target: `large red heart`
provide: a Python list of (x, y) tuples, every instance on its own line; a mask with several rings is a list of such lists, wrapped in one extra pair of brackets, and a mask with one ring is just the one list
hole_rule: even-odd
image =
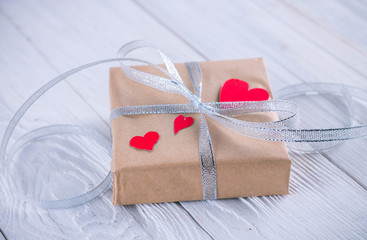
[(190, 126), (193, 124), (194, 120), (192, 117), (187, 117), (186, 119), (183, 115), (179, 115), (174, 121), (174, 133), (176, 134), (181, 130)]
[(220, 102), (224, 102), (247, 101), (264, 101), (269, 99), (269, 93), (264, 89), (258, 88), (254, 88), (249, 90), (249, 84), (246, 82), (242, 80), (236, 79), (228, 79), (223, 85), (220, 92)]
[(143, 136), (134, 136), (130, 141), (130, 146), (131, 146), (138, 149), (152, 151), (153, 147), (157, 142), (159, 138), (159, 134), (158, 133), (153, 131), (149, 131)]

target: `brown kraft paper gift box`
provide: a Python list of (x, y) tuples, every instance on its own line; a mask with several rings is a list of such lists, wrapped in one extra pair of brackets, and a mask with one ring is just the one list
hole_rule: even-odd
[[(113, 204), (134, 204), (198, 200), (203, 200), (201, 168), (198, 149), (199, 143), (199, 136), (200, 114), (182, 114), (186, 117), (190, 116), (194, 118), (194, 124), (174, 135), (173, 120), (180, 114), (148, 114), (118, 117), (111, 122), (113, 146), (111, 169), (113, 173)], [(229, 198), (255, 196), (288, 194), (289, 179), (291, 162), (285, 143), (260, 140), (244, 136), (227, 129), (208, 117), (207, 118), (215, 156), (217, 179), (217, 192), (218, 198)], [(233, 78), (241, 79), (249, 83), (250, 88), (262, 88), (268, 91), (272, 99), (272, 93), (262, 58), (251, 59), (199, 62), (203, 76), (202, 89), (202, 102), (214, 102), (219, 101), (219, 94), (221, 87), (226, 80)], [(110, 88), (111, 108), (114, 109), (125, 106), (158, 104), (188, 103), (187, 99), (182, 96), (161, 91), (134, 81), (125, 76), (120, 68), (110, 68)], [(149, 131), (157, 131), (160, 136), (159, 140), (154, 146), (153, 151), (137, 150), (129, 145), (130, 139), (135, 136), (142, 136)], [(277, 115), (273, 113), (259, 113), (237, 117), (244, 120), (256, 122), (277, 120)], [(175, 65), (182, 79), (192, 92), (194, 90), (185, 65), (181, 63)], [(158, 75), (165, 76), (151, 66), (135, 66), (136, 69)]]

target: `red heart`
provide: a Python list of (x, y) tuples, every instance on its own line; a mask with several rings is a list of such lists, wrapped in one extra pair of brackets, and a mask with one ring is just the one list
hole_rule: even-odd
[(192, 117), (187, 117), (186, 119), (183, 115), (179, 115), (174, 121), (174, 133), (176, 134), (181, 130), (190, 126), (193, 124), (194, 120)]
[(159, 138), (159, 134), (158, 133), (153, 131), (148, 131), (143, 137), (141, 136), (136, 136), (130, 139), (130, 146), (131, 146), (138, 149), (152, 151), (153, 147), (157, 142)]
[(268, 100), (269, 98), (269, 94), (265, 89), (257, 88), (256, 88), (249, 90), (249, 84), (246, 82), (242, 80), (236, 79), (228, 79), (223, 85), (220, 92), (220, 102), (225, 102), (246, 101), (261, 101)]

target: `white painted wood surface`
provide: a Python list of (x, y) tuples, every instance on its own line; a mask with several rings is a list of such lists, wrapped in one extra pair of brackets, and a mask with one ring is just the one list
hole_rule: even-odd
[[(78, 65), (95, 60), (112, 57), (123, 43), (136, 39), (147, 39), (163, 49), (174, 61), (211, 60), (261, 56), (265, 58), (272, 86), (276, 90), (291, 84), (310, 81), (341, 82), (367, 87), (367, 44), (367, 8), (365, 2), (335, 1), (322, 2), (318, 1), (287, 1), (269, 0), (260, 2), (242, 1), (176, 1), (172, 2), (154, 1), (65, 1), (61, 2), (16, 0), (0, 2), (0, 132), (1, 136), (12, 115), (24, 100), (40, 86), (56, 75)], [(139, 205), (123, 207), (111, 205), (111, 190), (84, 206), (63, 210), (42, 210), (17, 201), (11, 193), (2, 173), (0, 180), (0, 229), (8, 239), (184, 239), (341, 239), (367, 239), (367, 164), (365, 150), (366, 139), (361, 139), (325, 153), (306, 154), (290, 153), (293, 161), (291, 177), (290, 195), (221, 200)], [(69, 122), (97, 126), (102, 131), (106, 130), (109, 110), (107, 73), (103, 77), (102, 72), (97, 75), (88, 74), (89, 85), (84, 81), (71, 81), (58, 89), (57, 99), (64, 102), (55, 116), (46, 111), (35, 112), (26, 118), (22, 132), (47, 124)], [(71, 106), (76, 109), (83, 109), (83, 115), (67, 110)], [(88, 118), (96, 121), (85, 122)], [(333, 116), (333, 112), (329, 112), (327, 116)]]

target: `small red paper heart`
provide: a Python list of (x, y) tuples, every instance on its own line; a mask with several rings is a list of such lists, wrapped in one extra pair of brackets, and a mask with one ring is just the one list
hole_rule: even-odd
[(158, 133), (153, 131), (149, 131), (143, 136), (134, 136), (130, 141), (130, 146), (131, 146), (138, 149), (152, 151), (153, 147), (157, 142), (159, 138), (159, 134)]
[(181, 130), (185, 128), (189, 127), (193, 124), (194, 120), (192, 117), (186, 117), (186, 119), (183, 115), (179, 115), (174, 121), (174, 133), (176, 134)]
[(246, 82), (242, 80), (236, 79), (228, 79), (223, 85), (220, 92), (220, 99), (219, 97), (220, 102), (224, 102), (247, 101), (264, 101), (269, 99), (269, 93), (264, 89), (258, 88), (254, 88), (249, 90), (249, 84)]

